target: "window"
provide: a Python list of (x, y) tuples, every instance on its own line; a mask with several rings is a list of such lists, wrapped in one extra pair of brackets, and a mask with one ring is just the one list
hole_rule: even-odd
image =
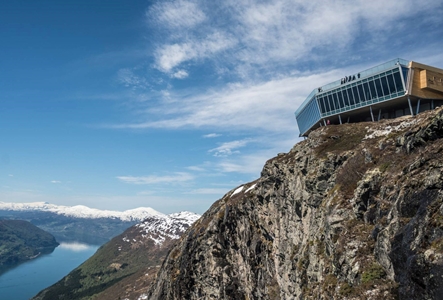
[(383, 96), (383, 91), (380, 80), (381, 79), (377, 78), (374, 80), (377, 92), (377, 94), (379, 98)]
[(337, 109), (341, 108), (341, 107), (338, 100), (337, 95), (338, 94), (334, 93), (332, 95), (334, 102), (336, 110)]
[(387, 78), (389, 89), (391, 93), (396, 93), (396, 89), (394, 79), (392, 74), (391, 74), (387, 76)]
[(396, 88), (397, 92), (399, 92), (404, 91), (402, 82), (401, 77), (399, 72), (398, 71), (393, 74)]
[(363, 91), (363, 85), (361, 84), (360, 83), (357, 87), (360, 98), (360, 101), (363, 102), (365, 101), (365, 95)]
[(331, 107), (331, 110), (335, 110), (336, 108), (334, 104), (334, 103), (333, 99), (331, 95), (329, 95), (327, 96)]
[(380, 79), (382, 86), (383, 92), (385, 96), (391, 94), (389, 90), (389, 88), (386, 76), (381, 77)]
[(330, 112), (331, 110), (331, 108), (328, 100), (326, 96), (323, 97), (323, 98), (325, 102), (326, 110), (326, 112)]
[(346, 89), (342, 89), (342, 93), (344, 100), (345, 106), (350, 106), (350, 105), (347, 93), (346, 94)]
[(340, 90), (337, 90), (335, 94), (337, 97), (340, 105), (340, 109), (341, 108), (345, 107), (344, 100), (342, 94)]
[(323, 97), (319, 97), (319, 101), (320, 105), (321, 113), (325, 113), (326, 111), (324, 100), (324, 99)]
[(377, 98), (377, 93), (375, 85), (374, 80), (371, 80), (368, 82), (369, 84), (371, 96), (371, 99), (373, 99)]
[(370, 89), (369, 84), (368, 82), (364, 82), (363, 84), (363, 88), (365, 93), (365, 97), (366, 101), (368, 101), (372, 99)]
[(356, 104), (360, 103), (360, 100), (359, 95), (357, 89), (357, 88), (358, 87), (354, 86), (353, 85), (352, 90), (354, 96), (355, 102)]

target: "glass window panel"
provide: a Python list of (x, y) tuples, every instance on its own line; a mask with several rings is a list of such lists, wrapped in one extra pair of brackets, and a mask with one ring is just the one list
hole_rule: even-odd
[(403, 86), (400, 74), (399, 72), (396, 72), (392, 75), (394, 75), (394, 79), (397, 92), (403, 91)]
[(388, 84), (386, 76), (382, 77), (380, 79), (381, 82), (384, 95), (388, 95), (392, 94), (390, 93)]
[(353, 85), (352, 90), (354, 97), (354, 99), (356, 104), (361, 102), (360, 101), (359, 95), (357, 89), (357, 88), (358, 87), (354, 86)]
[(320, 105), (321, 113), (325, 113), (326, 111), (325, 105), (323, 97), (319, 97), (319, 101)]
[(330, 112), (331, 110), (331, 108), (328, 100), (326, 96), (324, 98), (326, 108), (326, 112)]
[(329, 95), (327, 96), (331, 107), (331, 110), (335, 110), (336, 109), (334, 103), (334, 102), (331, 95)]
[(374, 80), (377, 91), (377, 93), (378, 97), (382, 97), (384, 95), (383, 92), (380, 80), (381, 79), (377, 78)]
[(366, 82), (363, 84), (363, 88), (365, 95), (365, 97), (366, 101), (372, 100), (371, 99), (372, 97), (371, 96), (369, 84), (370, 83)]
[(339, 109), (341, 107), (339, 103), (338, 98), (336, 93), (333, 93), (332, 95), (334, 102), (336, 110), (337, 109)]
[(392, 74), (391, 74), (387, 76), (387, 78), (389, 89), (391, 94), (396, 92), (396, 89), (393, 76)]
[(346, 88), (347, 95), (348, 93), (348, 98), (351, 105), (354, 105), (355, 104), (353, 95), (351, 89), (352, 88), (348, 88), (347, 90)]
[(346, 89), (343, 89), (342, 92), (343, 97), (345, 105), (345, 106), (349, 106), (350, 105), (347, 93), (346, 94)]
[(372, 81), (369, 81), (370, 91), (371, 95), (371, 99), (373, 99), (377, 98), (377, 94), (375, 85), (374, 80), (370, 80)]
[(342, 108), (345, 106), (344, 103), (344, 102), (341, 91), (339, 90), (334, 94), (337, 96), (339, 104), (339, 107)]
[(361, 84), (357, 86), (358, 92), (360, 97), (360, 101), (363, 102), (365, 101), (365, 95), (363, 91), (363, 85)]
[(401, 68), (403, 73), (403, 77), (406, 83), (407, 81), (408, 73), (409, 69), (404, 67)]

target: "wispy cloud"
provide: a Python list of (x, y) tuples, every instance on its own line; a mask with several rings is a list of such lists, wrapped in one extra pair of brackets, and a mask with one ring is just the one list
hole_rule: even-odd
[(197, 3), (193, 1), (188, 1), (180, 0), (178, 1), (165, 1), (157, 3), (148, 10), (146, 14), (148, 21), (154, 22), (158, 25), (163, 26), (169, 29), (174, 30), (181, 30), (184, 28), (191, 28), (203, 22), (206, 18), (205, 14), (200, 8)]
[(55, 184), (59, 184), (62, 182), (58, 180), (52, 180), (51, 183)]
[(214, 133), (210, 133), (210, 134), (203, 135), (203, 138), (213, 138), (221, 136), (221, 134)]
[(120, 83), (127, 87), (145, 89), (148, 85), (147, 80), (143, 77), (138, 76), (131, 70), (127, 68), (123, 68), (125, 69), (120, 69), (118, 72), (118, 79)]
[(176, 71), (173, 75), (172, 73), (171, 77), (179, 79), (183, 79), (189, 76), (188, 72), (187, 72), (184, 70), (180, 70)]
[(209, 150), (209, 153), (213, 153), (214, 156), (220, 156), (225, 157), (233, 154), (234, 153), (239, 153), (238, 149), (247, 145), (250, 141), (248, 140), (236, 140), (238, 141), (233, 141), (224, 143), (221, 145), (213, 149)]
[(126, 183), (134, 184), (139, 185), (150, 184), (173, 183), (184, 182), (193, 180), (194, 176), (188, 173), (182, 172), (177, 172), (172, 175), (158, 176), (153, 175), (149, 176), (142, 176), (138, 177), (134, 176), (121, 176), (115, 177), (118, 179)]
[(396, 0), (387, 2), (380, 0), (369, 1), (359, 0), (350, 2), (344, 0), (326, 3), (320, 0), (307, 1), (301, 0), (275, 0), (260, 2), (245, 0), (229, 0), (210, 4), (204, 0), (188, 1), (179, 0), (157, 4), (150, 8), (147, 15), (159, 26), (172, 30), (179, 30), (179, 34), (170, 34), (157, 43), (156, 64), (159, 70), (168, 73), (174, 68), (182, 66), (189, 62), (202, 63), (209, 58), (225, 70), (232, 70), (241, 76), (246, 76), (272, 73), (288, 64), (293, 66), (316, 61), (327, 61), (332, 57), (337, 56), (348, 60), (350, 47), (355, 47), (352, 52), (357, 55), (370, 54), (376, 49), (379, 51), (391, 47), (392, 43), (380, 43), (388, 37), (396, 38), (397, 29), (410, 23), (411, 18), (418, 16), (417, 22), (431, 24), (433, 19), (441, 12), (443, 5), (434, 1), (412, 0)]
[(185, 62), (193, 60), (200, 60), (214, 55), (219, 52), (230, 48), (236, 44), (236, 39), (221, 31), (215, 31), (215, 32), (208, 34), (205, 39), (191, 39), (178, 43), (170, 44), (166, 44), (158, 48), (155, 54), (157, 68), (163, 72), (169, 73), (171, 70)]
[(190, 166), (186, 168), (191, 171), (202, 172), (206, 171), (206, 169), (202, 167), (198, 166)]
[(14, 177), (14, 175), (12, 174), (7, 175), (10, 177)]
[(148, 122), (122, 124), (108, 126), (112, 128), (131, 129), (158, 128), (172, 129), (183, 128), (197, 128), (210, 127), (225, 131), (263, 130), (265, 132), (274, 132), (295, 131), (296, 123), (293, 113), (295, 109), (313, 89), (312, 82), (318, 82), (318, 85), (324, 84), (339, 78), (344, 71), (337, 70), (321, 74), (293, 76), (259, 83), (230, 85), (216, 90), (205, 91), (191, 95), (186, 91), (168, 91), (167, 95), (153, 107), (144, 110)]

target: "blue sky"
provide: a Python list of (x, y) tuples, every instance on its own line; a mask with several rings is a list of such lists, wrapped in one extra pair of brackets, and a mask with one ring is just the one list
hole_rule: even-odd
[(300, 139), (293, 112), (313, 89), (349, 74), (398, 57), (443, 68), (443, 2), (423, 0), (363, 1), (278, 0), (262, 1), (239, 0), (213, 1), (70, 1), (3, 1), (0, 13), (0, 201), (9, 202), (45, 201), (62, 205), (85, 205), (96, 208), (120, 210), (148, 206), (165, 213), (187, 210), (202, 213), (215, 201), (232, 188), (258, 178), (265, 161), (281, 152), (287, 152)]

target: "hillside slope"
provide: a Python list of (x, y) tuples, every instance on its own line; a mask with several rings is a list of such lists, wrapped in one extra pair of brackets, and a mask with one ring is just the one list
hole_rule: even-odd
[(57, 283), (39, 293), (34, 299), (50, 300), (55, 299), (116, 299), (128, 297), (138, 292), (138, 288), (146, 286), (158, 269), (170, 247), (193, 222), (201, 216), (187, 212), (168, 215), (160, 215), (152, 216), (133, 226), (101, 247), (93, 256)]
[(19, 263), (36, 257), (42, 254), (51, 252), (59, 245), (52, 235), (26, 221), (16, 220), (0, 220), (0, 273), (6, 268), (19, 264)]
[(290, 153), (282, 154), (266, 162), (260, 178), (231, 191), (213, 205), (185, 234), (168, 254), (154, 283), (139, 295), (140, 299), (439, 299), (443, 293), (443, 116), (442, 108), (416, 116), (370, 123), (362, 123), (323, 127), (311, 133), (310, 137), (294, 146)]

